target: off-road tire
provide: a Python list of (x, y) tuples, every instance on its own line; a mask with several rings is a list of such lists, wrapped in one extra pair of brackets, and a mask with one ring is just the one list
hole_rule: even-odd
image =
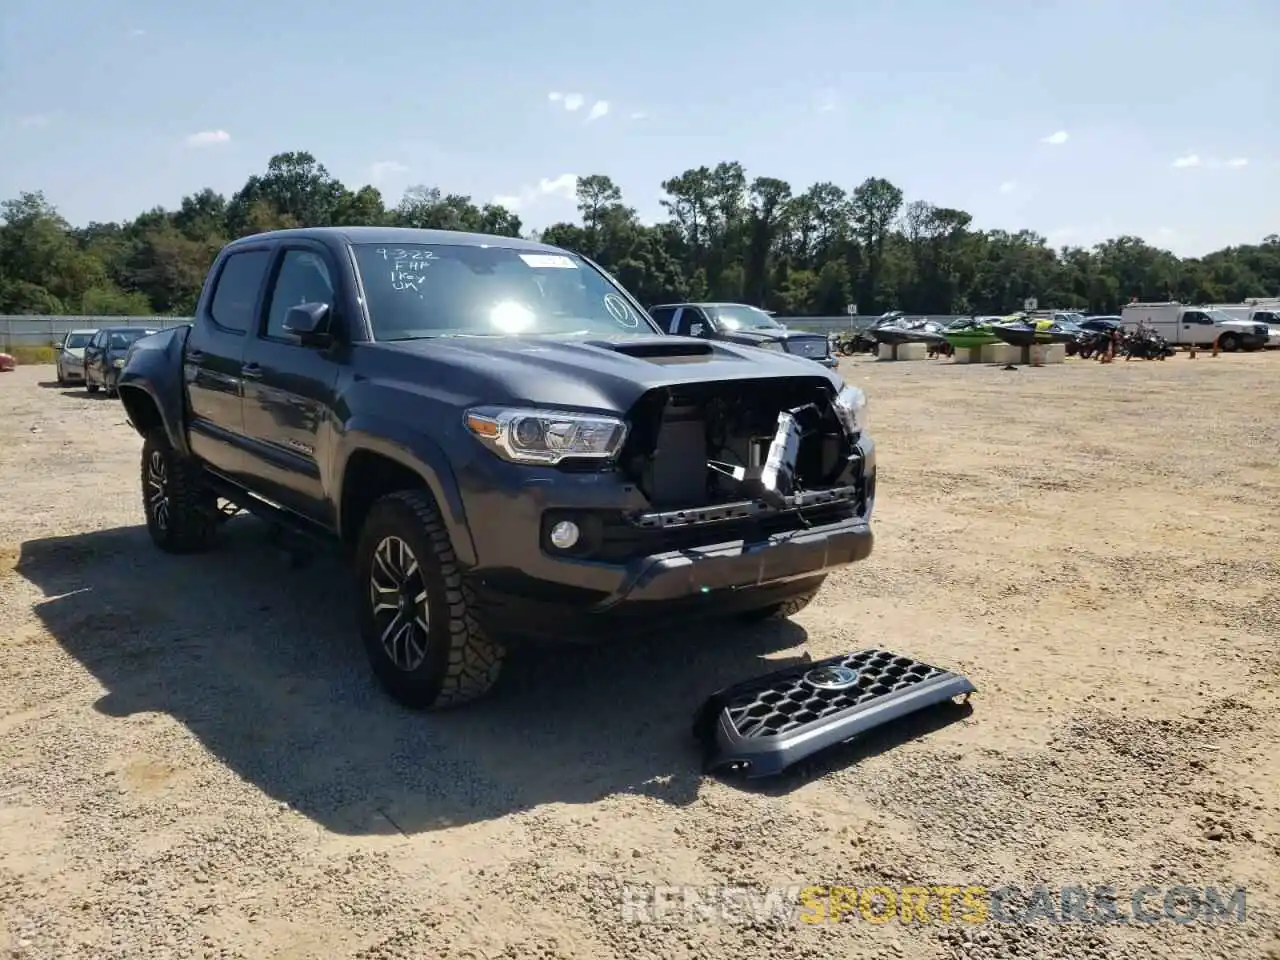
[(816, 596), (826, 579), (824, 575), (812, 588), (785, 601), (744, 613), (740, 618), (748, 622), (756, 622), (773, 621), (787, 619), (799, 613), (807, 607)]
[[(148, 531), (155, 545), (165, 552), (179, 554), (200, 552), (212, 546), (216, 531), (216, 495), (204, 482), (203, 470), (198, 462), (183, 456), (173, 449), (163, 428), (156, 428), (145, 435), (141, 458), (141, 480), (143, 505)], [(160, 509), (161, 497), (167, 509)]]
[[(486, 634), (474, 615), (475, 598), (464, 577), (433, 496), (425, 490), (404, 490), (384, 496), (373, 505), (362, 528), (356, 548), (355, 561), (361, 635), (372, 671), (386, 692), (401, 705), (418, 710), (440, 709), (461, 705), (486, 695), (498, 680), (505, 655), (505, 648)], [(427, 626), (423, 661), (408, 670), (396, 664), (384, 646), (375, 613), (372, 583), (376, 550), (389, 538), (397, 538), (407, 546), (420, 571), (421, 585), (426, 591)]]

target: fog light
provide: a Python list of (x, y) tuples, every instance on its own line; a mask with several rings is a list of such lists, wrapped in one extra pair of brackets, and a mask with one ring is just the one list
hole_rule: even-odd
[(559, 549), (566, 550), (571, 548), (578, 542), (580, 535), (579, 527), (571, 521), (560, 521), (553, 526), (550, 532), (550, 539), (553, 545)]

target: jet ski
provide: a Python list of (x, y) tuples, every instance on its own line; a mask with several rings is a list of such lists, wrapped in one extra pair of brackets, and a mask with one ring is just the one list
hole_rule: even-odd
[(991, 329), (992, 323), (1000, 319), (993, 317), (969, 317), (955, 321), (944, 328), (942, 335), (948, 344), (957, 349), (973, 348), (1000, 342)]
[(992, 324), (990, 328), (993, 335), (1004, 342), (1017, 347), (1027, 347), (1039, 344), (1064, 343), (1073, 342), (1077, 339), (1078, 334), (1051, 320), (1032, 320), (1024, 314), (1016, 314), (997, 323)]
[(924, 319), (908, 319), (899, 311), (894, 311), (879, 318), (874, 325), (866, 330), (865, 334), (878, 344), (897, 345), (908, 343), (923, 343), (929, 345), (935, 345), (944, 342), (942, 334), (943, 326), (935, 321)]

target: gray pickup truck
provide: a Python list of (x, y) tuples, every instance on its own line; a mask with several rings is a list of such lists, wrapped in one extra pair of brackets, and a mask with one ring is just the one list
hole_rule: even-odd
[(829, 369), (838, 368), (839, 358), (832, 348), (829, 337), (823, 334), (790, 329), (777, 322), (771, 314), (757, 307), (734, 303), (684, 303), (657, 305), (649, 308), (649, 313), (662, 329), (670, 334), (696, 337), (761, 348), (808, 358)]
[(506, 237), (367, 227), (285, 230), (238, 239), (220, 252), (205, 281), (193, 322), (137, 341), (119, 375), (118, 391), (130, 422), (143, 439), (140, 479), (147, 526), (157, 547), (177, 554), (210, 547), (220, 522), (240, 509), (346, 550), (354, 563), (362, 638), (374, 674), (393, 697), (412, 708), (444, 707), (488, 692), (511, 642), (609, 638), (691, 617), (753, 618), (790, 615), (810, 601), (830, 570), (869, 556), (876, 473), (863, 392), (803, 357), (662, 333), (635, 299), (594, 262), (559, 248)]

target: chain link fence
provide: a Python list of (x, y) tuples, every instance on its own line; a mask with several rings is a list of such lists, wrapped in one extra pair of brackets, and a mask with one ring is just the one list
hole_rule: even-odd
[[(61, 341), (67, 332), (76, 329), (94, 329), (105, 326), (129, 326), (162, 329), (192, 322), (190, 317), (158, 316), (129, 317), (111, 316), (16, 316), (0, 316), (0, 351), (7, 351), (17, 347), (48, 347)], [(841, 315), (822, 317), (774, 317), (779, 322), (793, 329), (824, 333), (850, 333), (867, 328), (879, 317), (868, 315)], [(947, 322), (958, 319), (960, 315), (928, 315), (926, 319)]]
[(0, 351), (8, 351), (20, 347), (41, 348), (61, 343), (67, 332), (78, 329), (94, 329), (106, 326), (124, 326), (162, 329), (192, 322), (190, 317), (169, 317), (155, 316), (133, 317), (108, 316), (0, 316)]

